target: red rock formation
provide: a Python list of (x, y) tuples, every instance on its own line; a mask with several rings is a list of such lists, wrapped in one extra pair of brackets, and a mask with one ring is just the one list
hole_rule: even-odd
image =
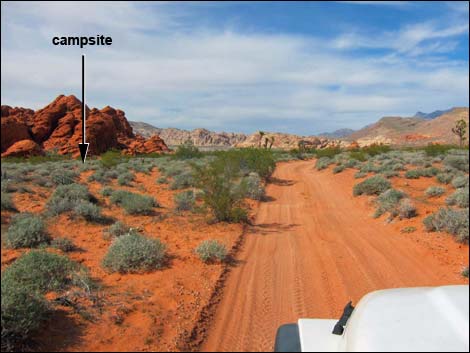
[[(30, 140), (36, 143), (40, 149), (48, 151), (55, 151), (60, 154), (71, 154), (75, 156), (79, 155), (78, 145), (82, 140), (81, 103), (74, 95), (66, 96), (60, 95), (51, 104), (35, 112), (27, 109), (2, 106), (2, 130), (1, 134), (2, 144), (2, 152), (6, 151), (17, 142), (23, 140)], [(169, 151), (164, 141), (157, 136), (147, 140), (143, 137), (134, 135), (132, 128), (126, 118), (124, 112), (108, 106), (100, 110), (87, 108), (86, 139), (90, 144), (88, 154), (100, 154), (110, 149), (118, 149), (128, 153), (148, 153)], [(31, 154), (39, 152), (35, 146), (28, 144), (32, 148)], [(23, 142), (21, 155), (27, 154), (23, 148), (27, 147)]]
[(8, 148), (5, 152), (1, 154), (1, 157), (13, 157), (39, 155), (44, 154), (42, 149), (35, 141), (28, 139), (24, 139), (26, 140), (21, 140), (16, 142)]

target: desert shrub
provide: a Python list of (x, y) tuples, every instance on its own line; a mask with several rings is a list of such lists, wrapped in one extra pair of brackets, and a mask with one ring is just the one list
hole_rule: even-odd
[(157, 181), (158, 184), (166, 184), (168, 183), (168, 179), (164, 176), (162, 176), (158, 178)]
[(69, 211), (73, 210), (80, 202), (85, 201), (91, 201), (95, 199), (90, 195), (86, 186), (78, 184), (69, 184), (67, 185), (60, 185), (56, 188), (54, 192), (48, 201), (47, 206), (48, 210), (51, 214), (56, 215)]
[(177, 147), (176, 152), (175, 150), (174, 158), (179, 159), (186, 159), (199, 158), (203, 155), (195, 145), (191, 142), (188, 142), (184, 144)]
[(360, 168), (359, 167), (359, 171), (366, 173), (371, 173), (371, 172), (375, 173), (380, 172), (380, 167), (371, 162), (367, 162), (367, 163), (362, 164)]
[(123, 158), (120, 152), (112, 150), (108, 150), (108, 151), (102, 154), (100, 160), (102, 166), (109, 169), (114, 167), (123, 162)]
[(391, 188), (391, 182), (386, 179), (380, 176), (373, 176), (355, 185), (353, 189), (353, 195), (356, 196), (364, 194), (369, 195), (378, 195), (390, 188)]
[(338, 154), (339, 154), (342, 152), (340, 148), (338, 147), (329, 147), (327, 148), (314, 150), (316, 151), (314, 152), (317, 158), (320, 158), (318, 159), (325, 157), (332, 158)]
[(436, 175), (436, 179), (439, 183), (444, 184), (449, 184), (453, 178), (453, 176), (451, 173), (447, 173), (443, 172)]
[(417, 230), (416, 227), (412, 226), (408, 226), (401, 229), (401, 233), (412, 233), (416, 231)]
[(220, 151), (216, 152), (216, 159), (210, 162), (213, 163), (220, 164), (231, 170), (232, 174), (238, 174), (247, 175), (252, 172), (257, 173), (261, 178), (266, 179), (270, 177), (275, 167), (275, 163), (272, 151), (267, 149), (249, 148), (244, 148), (242, 149), (234, 149), (226, 151)]
[(117, 178), (117, 181), (120, 186), (121, 185), (130, 185), (130, 184), (134, 179), (134, 175), (130, 172), (126, 172), (122, 174)]
[(426, 231), (445, 231), (457, 237), (458, 240), (462, 242), (468, 242), (469, 236), (469, 222), (468, 209), (460, 210), (456, 210), (449, 208), (440, 208), (437, 212), (433, 214), (426, 217), (423, 221)]
[(359, 178), (363, 178), (367, 176), (367, 173), (359, 171), (354, 174), (354, 178), (359, 179)]
[(444, 158), (443, 163), (448, 166), (452, 167), (461, 171), (468, 172), (469, 170), (469, 160), (468, 151), (466, 155), (448, 155)]
[(150, 214), (153, 210), (154, 207), (158, 207), (158, 204), (154, 198), (150, 196), (142, 195), (122, 190), (116, 190), (111, 194), (110, 200), (112, 203), (121, 205), (125, 210), (129, 214), (133, 215), (138, 214)]
[(107, 197), (107, 196), (111, 196), (111, 194), (112, 194), (114, 190), (112, 188), (108, 187), (105, 187), (100, 190), (101, 195)]
[(75, 216), (81, 217), (86, 220), (88, 221), (95, 222), (99, 222), (103, 221), (103, 216), (102, 216), (100, 207), (88, 201), (84, 201), (82, 200), (74, 207), (73, 212)]
[(372, 144), (372, 145), (364, 147), (360, 150), (363, 150), (361, 151), (371, 156), (374, 156), (384, 154), (390, 151), (391, 151), (391, 147), (387, 145), (377, 144)]
[(114, 223), (113, 223), (108, 229), (104, 231), (104, 234), (106, 238), (117, 237), (127, 234), (131, 232), (131, 228), (119, 221), (118, 221)]
[(405, 172), (404, 176), (408, 179), (416, 179), (420, 178), (421, 174), (420, 170), (418, 169), (412, 169), (414, 170), (409, 170)]
[(391, 168), (394, 171), (405, 171), (406, 169), (404, 165), (405, 164), (400, 163), (396, 163), (392, 165)]
[(174, 201), (176, 206), (176, 210), (181, 211), (185, 211), (192, 210), (194, 207), (195, 203), (195, 199), (194, 192), (191, 190), (187, 190), (189, 191), (184, 191), (179, 193), (174, 196)]
[(354, 152), (350, 152), (349, 155), (351, 159), (362, 162), (366, 161), (368, 159), (368, 155), (362, 151), (352, 151)]
[(193, 186), (194, 182), (194, 179), (192, 173), (188, 171), (187, 171), (173, 177), (173, 181), (170, 186), (170, 189), (174, 190), (187, 188)]
[(75, 250), (75, 246), (71, 240), (67, 238), (61, 237), (59, 237), (52, 240), (51, 245), (54, 248), (56, 248), (64, 252), (71, 252), (71, 251)]
[(412, 218), (416, 216), (417, 214), (417, 209), (416, 207), (411, 200), (406, 198), (407, 199), (402, 199), (399, 204), (397, 209), (399, 217), (402, 219), (405, 218)]
[(426, 177), (432, 177), (437, 175), (440, 171), (438, 168), (434, 167), (429, 167), (422, 169), (419, 171), (421, 176)]
[(49, 309), (48, 303), (41, 294), (24, 287), (22, 284), (12, 280), (5, 279), (2, 272), (1, 287), (1, 351), (21, 351), (24, 345), (37, 330), (45, 319)]
[(463, 277), (468, 278), (469, 278), (469, 268), (467, 265), (462, 271), (461, 273)]
[(246, 193), (241, 186), (234, 183), (239, 178), (242, 173), (238, 166), (219, 158), (206, 166), (194, 166), (196, 186), (202, 190), (202, 200), (205, 206), (211, 210), (216, 220), (221, 221), (236, 222), (240, 220), (240, 210), (238, 210)]
[(381, 173), (384, 177), (388, 179), (394, 177), (396, 177), (400, 175), (397, 171), (389, 170), (387, 171), (385, 171)]
[(257, 173), (250, 173), (245, 179), (244, 177), (246, 196), (247, 197), (254, 200), (261, 200), (264, 198), (265, 194), (265, 190), (261, 179)]
[(390, 188), (379, 195), (375, 201), (377, 205), (376, 211), (375, 212), (374, 217), (378, 217), (387, 212), (391, 211), (396, 208), (399, 203), (406, 195), (404, 192), (391, 188)]
[(207, 263), (216, 261), (216, 260), (220, 261), (224, 261), (227, 255), (227, 251), (225, 245), (216, 240), (206, 240), (199, 244), (195, 251), (196, 253), (202, 261)]
[(461, 208), (468, 208), (469, 206), (469, 189), (468, 187), (466, 188), (462, 188), (458, 189), (451, 195), (446, 199), (446, 203), (449, 205), (455, 205)]
[(55, 170), (51, 175), (51, 179), (54, 184), (59, 185), (64, 185), (73, 184), (75, 181), (76, 176), (77, 178), (77, 173), (72, 171), (66, 170)]
[(80, 283), (78, 277), (84, 275), (81, 271), (81, 266), (71, 260), (67, 257), (42, 250), (32, 250), (23, 255), (3, 271), (2, 276), (2, 281), (13, 281), (33, 292), (37, 291), (41, 293), (64, 290), (70, 286)]
[(46, 230), (46, 227), (41, 217), (30, 213), (22, 213), (14, 216), (6, 234), (5, 243), (6, 246), (12, 248), (31, 247), (35, 247), (49, 242), (50, 238)]
[(453, 179), (452, 179), (451, 183), (454, 188), (462, 188), (469, 185), (469, 177), (464, 175), (461, 175), (457, 176)]
[(345, 166), (341, 164), (342, 165), (338, 165), (334, 167), (332, 171), (334, 175), (335, 174), (340, 173), (345, 170)]
[(317, 170), (321, 170), (325, 169), (334, 162), (333, 161), (330, 157), (320, 157), (316, 162), (315, 167)]
[(435, 197), (443, 195), (445, 192), (445, 188), (438, 186), (431, 186), (427, 188), (425, 192), (426, 196), (431, 197)]
[(2, 191), (1, 194), (1, 210), (12, 210), (12, 211), (16, 210), (16, 209), (12, 200), (11, 195), (10, 195), (7, 193)]
[(425, 147), (424, 146), (424, 150), (428, 156), (436, 157), (437, 156), (446, 154), (447, 152), (455, 147), (451, 145), (450, 145), (430, 144)]
[(103, 260), (102, 265), (111, 272), (131, 273), (147, 271), (161, 268), (165, 257), (166, 246), (157, 239), (151, 239), (136, 233), (129, 233), (115, 238)]

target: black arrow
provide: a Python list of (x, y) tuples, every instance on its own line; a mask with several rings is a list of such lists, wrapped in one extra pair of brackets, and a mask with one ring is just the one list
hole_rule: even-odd
[(86, 142), (86, 117), (85, 94), (85, 56), (86, 55), (82, 54), (82, 143), (79, 143), (79, 147), (81, 158), (83, 163), (85, 163), (86, 158), (89, 145), (90, 144)]

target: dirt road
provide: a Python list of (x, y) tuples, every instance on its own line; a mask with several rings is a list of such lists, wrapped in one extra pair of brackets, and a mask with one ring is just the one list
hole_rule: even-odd
[(444, 266), (430, 249), (372, 218), (365, 208), (364, 199), (352, 197), (351, 183), (339, 183), (329, 171), (314, 171), (312, 160), (280, 164), (273, 176), (278, 180), (266, 188), (270, 201), (261, 204), (254, 225), (247, 235), (246, 242), (239, 257), (240, 263), (231, 272), (208, 337), (202, 348), (207, 351), (272, 351), (276, 329), (279, 325), (295, 321), (300, 317), (334, 318), (339, 316), (345, 304), (351, 299), (355, 302), (368, 292), (378, 289), (406, 286), (434, 285), (458, 283), (461, 279)]

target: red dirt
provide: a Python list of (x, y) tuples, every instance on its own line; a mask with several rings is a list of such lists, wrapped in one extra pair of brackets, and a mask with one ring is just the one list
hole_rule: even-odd
[[(274, 175), (277, 181), (267, 187), (267, 193), (272, 200), (261, 204), (253, 227), (249, 230), (239, 257), (239, 263), (230, 274), (206, 341), (201, 348), (206, 351), (272, 351), (276, 329), (282, 324), (293, 322), (302, 317), (338, 318), (345, 304), (350, 300), (356, 302), (365, 294), (374, 290), (397, 287), (442, 285), (468, 283), (460, 274), (462, 267), (468, 265), (468, 245), (458, 244), (449, 234), (425, 233), (421, 222), (426, 213), (436, 209), (443, 199), (424, 200), (423, 191), (431, 182), (427, 179), (412, 181), (397, 178), (394, 183), (416, 198), (420, 214), (419, 218), (387, 224), (385, 218), (375, 219), (371, 217), (373, 210), (368, 197), (352, 197), (352, 186), (358, 181), (353, 179), (353, 169), (333, 176), (330, 170), (316, 171), (312, 160), (279, 164)], [(414, 226), (418, 229), (409, 235), (399, 232), (406, 226)]]
[[(132, 216), (125, 214), (122, 208), (111, 204), (98, 193), (103, 186), (95, 182), (87, 184), (91, 193), (98, 198), (103, 214), (114, 218), (132, 227), (141, 228), (146, 236), (158, 238), (168, 246), (169, 265), (161, 270), (142, 274), (109, 274), (101, 266), (101, 262), (111, 242), (103, 237), (103, 231), (107, 226), (85, 222), (62, 215), (49, 221), (48, 230), (52, 237), (68, 237), (79, 249), (65, 255), (89, 268), (91, 275), (102, 287), (97, 293), (101, 299), (100, 306), (85, 308), (96, 317), (91, 322), (66, 307), (60, 307), (34, 340), (36, 351), (173, 351), (185, 349), (195, 325), (200, 319), (200, 314), (212, 297), (216, 285), (225, 268), (223, 264), (203, 264), (193, 251), (202, 240), (216, 239), (224, 243), (229, 249), (237, 243), (243, 232), (242, 224), (208, 224), (204, 215), (188, 213), (177, 214), (173, 210), (173, 196), (176, 192), (156, 183), (159, 173), (155, 171), (148, 175), (136, 173), (135, 187), (120, 187), (114, 182), (108, 186), (154, 196), (163, 207), (155, 209), (155, 214), (150, 216)], [(39, 187), (31, 187), (35, 193), (14, 193), (13, 201), (20, 212), (42, 212), (51, 190)], [(2, 270), (28, 249), (14, 250), (1, 248)], [(5, 229), (12, 213), (2, 211), (2, 233)], [(80, 176), (83, 184), (92, 172), (85, 172)]]

